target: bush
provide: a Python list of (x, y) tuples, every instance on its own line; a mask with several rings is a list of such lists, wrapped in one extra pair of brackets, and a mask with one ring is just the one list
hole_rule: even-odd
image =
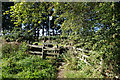
[[(20, 46), (19, 44), (19, 48), (16, 49), (18, 50), (14, 50), (14, 55), (11, 57), (7, 57), (5, 56), (3, 60), (4, 60), (5, 64), (3, 64), (2, 69), (2, 76), (3, 80), (5, 78), (56, 78), (56, 70), (57, 72), (55, 65), (53, 65), (48, 61), (50, 60), (44, 60), (42, 59), (38, 56), (29, 55), (26, 53), (28, 49), (27, 45), (24, 41)], [(10, 53), (10, 49), (8, 46), (5, 50), (3, 47), (4, 54), (5, 52), (7, 56), (9, 56), (11, 52)], [(6, 52), (4, 51), (7, 50)]]
[(12, 54), (14, 55), (16, 51), (18, 51), (19, 46), (13, 43), (13, 44), (4, 43), (3, 45), (2, 43), (2, 57), (5, 58), (9, 58), (13, 55)]
[(68, 64), (64, 65), (64, 70), (65, 68), (64, 76), (65, 74), (66, 78), (103, 78), (103, 76), (99, 70), (102, 68), (99, 69), (100, 65), (99, 67), (99, 64), (96, 64), (96, 60), (93, 56), (94, 61), (88, 60), (92, 62), (89, 63), (94, 63), (94, 65), (90, 65), (86, 64), (83, 60), (79, 59), (82, 57), (79, 55), (82, 55), (82, 53), (78, 53), (80, 54), (75, 56), (76, 55), (72, 55), (74, 54), (70, 52), (72, 51), (68, 51), (65, 55), (64, 53), (63, 56), (65, 60), (67, 63)]
[(8, 78), (12, 76), (9, 74), (13, 74), (12, 78), (18, 78), (16, 77), (21, 78), (55, 78), (56, 76), (55, 72), (56, 74), (56, 68), (55, 66), (51, 66), (53, 65), (51, 64), (46, 60), (43, 60), (39, 58), (35, 59), (37, 58), (35, 57), (30, 58), (32, 57), (27, 57), (24, 59), (20, 60), (16, 62), (13, 61), (13, 63), (8, 63), (7, 65), (9, 66), (3, 66), (2, 70), (3, 68), (3, 78)]

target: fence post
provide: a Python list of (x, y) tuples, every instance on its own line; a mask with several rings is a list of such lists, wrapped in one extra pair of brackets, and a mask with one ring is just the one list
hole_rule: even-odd
[(46, 51), (43, 51), (43, 56), (42, 56), (44, 60), (46, 57)]
[(46, 51), (44, 51), (44, 47), (45, 49), (44, 44), (43, 42), (42, 53), (42, 59), (45, 59), (46, 57)]

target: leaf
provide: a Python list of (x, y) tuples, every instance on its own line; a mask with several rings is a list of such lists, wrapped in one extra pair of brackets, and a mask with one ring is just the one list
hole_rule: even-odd
[(38, 21), (39, 25), (41, 21)]
[(4, 11), (3, 15), (7, 14), (5, 13)]

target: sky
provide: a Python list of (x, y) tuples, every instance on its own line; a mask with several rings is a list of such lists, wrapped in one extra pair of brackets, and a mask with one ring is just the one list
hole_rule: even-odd
[[(40, 34), (38, 35), (42, 36), (42, 29), (40, 29)], [(23, 23), (22, 25), (22, 29), (26, 28), (25, 27)], [(52, 32), (53, 31), (50, 27), (50, 32)], [(45, 32), (44, 35), (45, 36), (47, 36)], [(54, 32), (56, 33), (55, 29)], [(46, 31), (46, 29), (43, 30)], [(60, 25), (59, 23), (58, 25)], [(36, 32), (37, 32), (37, 31), (36, 30)], [(57, 33), (58, 33), (58, 32), (57, 31)]]

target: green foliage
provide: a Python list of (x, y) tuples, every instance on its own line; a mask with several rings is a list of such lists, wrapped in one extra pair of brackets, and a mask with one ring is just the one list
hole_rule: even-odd
[(77, 70), (67, 70), (64, 72), (65, 78), (103, 78), (103, 77), (99, 71), (95, 72), (93, 70), (92, 71), (90, 67), (86, 66), (84, 66), (83, 69), (79, 70), (75, 71)]
[(73, 57), (73, 54), (69, 51), (65, 54), (63, 54), (63, 56), (65, 60), (65, 62), (66, 60), (68, 64), (67, 67), (68, 65), (67, 69), (70, 70), (77, 70), (77, 61), (75, 57)]
[[(103, 63), (104, 67), (102, 72), (106, 74), (114, 74), (116, 75), (106, 75), (109, 77), (114, 77), (114, 76), (119, 74), (119, 72), (116, 72), (118, 69), (115, 64), (119, 64), (119, 58), (118, 60), (120, 49), (120, 41), (119, 43), (120, 37), (119, 32), (120, 32), (118, 28), (120, 24), (119, 20), (120, 21), (118, 16), (120, 11), (119, 3), (112, 2), (108, 3), (93, 3), (85, 2), (81, 3), (60, 3), (56, 4), (55, 8), (56, 10), (55, 14), (59, 15), (60, 17), (57, 18), (55, 22), (56, 23), (60, 23), (58, 22), (62, 19), (64, 19), (63, 23), (61, 23), (61, 27), (62, 31), (63, 31), (62, 36), (67, 36), (69, 41), (70, 38), (76, 42), (75, 46), (78, 48), (81, 48), (85, 50), (90, 50), (94, 52), (86, 53), (83, 54), (88, 55), (90, 56), (90, 58), (86, 60), (93, 65), (95, 71), (95, 68), (99, 68), (100, 59), (103, 59)], [(68, 62), (72, 64), (72, 60), (71, 55), (68, 55), (68, 58), (65, 59), (71, 60)], [(81, 54), (81, 56), (77, 56), (80, 57), (82, 56), (83, 53), (79, 52), (77, 52)], [(73, 62), (77, 62), (78, 61), (74, 59)], [(111, 72), (109, 73), (107, 73), (107, 70)], [(111, 66), (111, 67), (108, 66), (112, 65)], [(80, 64), (83, 65), (85, 64)], [(61, 9), (62, 7), (62, 11)], [(89, 66), (88, 64), (87, 66)], [(73, 67), (75, 67), (74, 65)], [(59, 14), (60, 13), (62, 14)], [(68, 59), (69, 58), (71, 59)]]
[[(24, 42), (18, 46), (20, 47), (16, 49), (15, 48), (14, 53), (13, 52), (11, 56), (9, 49), (10, 48), (4, 48), (4, 50), (3, 50), (6, 55), (4, 56), (3, 61), (7, 63), (3, 64), (2, 69), (2, 76), (3, 80), (5, 78), (42, 78), (40, 79), (47, 78), (56, 78), (56, 71), (57, 71), (55, 66), (50, 63), (49, 60), (44, 60), (42, 59), (38, 56), (34, 56), (27, 54), (27, 52), (28, 48), (26, 43)], [(5, 53), (5, 49), (7, 50)]]
[(27, 44), (24, 42), (20, 45), (19, 50), (22, 50), (20, 51), (24, 52), (28, 50)]
[[(73, 53), (68, 52), (65, 56), (66, 61), (69, 63), (69, 69), (77, 70), (81, 70), (83, 71), (79, 73), (85, 73), (86, 78), (87, 77), (93, 76), (94, 77), (100, 77), (96, 75), (100, 74), (101, 75), (102, 73), (107, 74), (108, 77), (114, 77), (114, 75), (110, 76), (110, 74), (114, 74), (117, 75), (120, 73), (116, 71), (118, 71), (120, 66), (119, 64), (120, 62), (119, 60), (120, 54), (119, 55), (120, 49), (120, 22), (120, 3), (113, 2), (107, 3), (100, 3), (92, 2), (94, 3), (86, 2), (78, 2), (80, 3), (71, 2), (57, 3), (59, 2), (53, 3), (46, 3), (48, 2), (42, 3), (25, 3), (21, 2), (19, 3), (15, 3), (15, 5), (10, 7), (10, 11), (6, 11), (2, 14), (6, 15), (10, 13), (12, 20), (14, 23), (14, 25), (19, 27), (22, 24), (26, 25), (25, 26), (26, 31), (23, 31), (26, 40), (31, 40), (31, 39), (35, 33), (36, 29), (43, 29), (44, 32), (44, 30), (43, 26), (46, 26), (47, 31), (49, 31), (48, 26), (48, 16), (52, 16), (54, 17), (52, 21), (51, 20), (52, 25), (51, 29), (54, 29), (54, 25), (55, 26), (59, 24), (62, 26), (57, 26), (57, 30), (62, 30), (62, 36), (60, 37), (67, 37), (68, 41), (68, 43), (70, 39), (75, 41), (75, 47), (80, 48), (93, 51), (94, 52), (85, 53), (77, 52), (81, 54), (76, 57), (80, 57), (76, 59), (77, 58), (72, 55)], [(87, 62), (91, 64), (89, 65), (82, 60), (78, 60), (84, 55), (90, 56), (87, 60)], [(17, 31), (16, 28), (13, 31), (13, 36), (14, 34), (13, 40), (17, 38), (21, 32)], [(55, 42), (61, 43), (59, 44), (62, 45), (62, 40), (56, 39), (57, 37), (51, 37), (51, 39), (55, 39), (57, 40)], [(48, 41), (48, 37), (44, 37), (42, 40)], [(24, 49), (23, 50), (19, 50), (19, 53), (23, 53)], [(89, 71), (85, 70), (85, 72), (83, 67), (87, 68), (88, 70)], [(43, 25), (39, 28), (39, 24)], [(101, 62), (104, 64), (100, 65), (100, 63)], [(63, 45), (65, 45), (66, 42), (65, 41)], [(97, 69), (102, 70), (100, 72)], [(108, 75), (107, 71), (108, 69), (109, 73)], [(86, 76), (86, 74), (89, 74), (89, 76)], [(9, 49), (5, 51), (9, 51)], [(101, 68), (99, 69), (99, 65)], [(92, 65), (93, 67), (89, 66)], [(54, 11), (53, 9), (54, 6)]]
[(64, 65), (64, 70), (65, 68), (64, 73), (65, 78), (103, 78), (103, 76), (99, 70), (101, 70), (100, 66), (102, 66), (95, 62), (99, 62), (100, 61), (96, 61), (95, 57), (92, 55), (91, 55), (89, 60), (86, 60), (90, 62), (89, 63), (93, 65), (89, 65), (88, 64), (83, 61), (85, 60), (81, 60), (82, 54), (81, 52), (80, 55), (77, 56), (73, 55), (74, 54), (70, 51), (69, 51), (65, 54), (63, 54), (63, 56), (65, 60), (67, 63), (68, 64)]
[(14, 3), (10, 2), (12, 3), (8, 2), (10, 3), (4, 2), (1, 4), (3, 5), (2, 8), (2, 13), (4, 13), (0, 15), (2, 15), (2, 22), (3, 20), (2, 24), (2, 28), (4, 36), (6, 34), (7, 34), (13, 30), (13, 26), (14, 26), (13, 22), (11, 22), (12, 17), (11, 19), (10, 17), (8, 9), (9, 10), (10, 10), (9, 7), (14, 5)]
[[(23, 34), (23, 30), (22, 32), (21, 28), (17, 28), (13, 27), (15, 28), (10, 32), (9, 33), (9, 34), (2, 36), (5, 38), (3, 39), (9, 38), (11, 42), (12, 41), (15, 41), (22, 36), (26, 36), (24, 35)], [(22, 40), (21, 39), (21, 41), (22, 41)]]
[(39, 58), (36, 59), (35, 57), (30, 58), (32, 57), (27, 57), (24, 59), (20, 60), (16, 62), (12, 61), (14, 62), (6, 64), (9, 66), (3, 66), (3, 78), (9, 78), (11, 75), (9, 74), (12, 74), (12, 79), (13, 78), (55, 78), (55, 71), (56, 73), (55, 67), (48, 63), (50, 62), (43, 60)]
[(12, 54), (15, 54), (16, 50), (17, 52), (19, 48), (18, 45), (14, 44), (15, 43), (11, 44), (6, 43), (2, 44), (2, 51), (1, 49), (2, 53), (2, 58), (10, 58)]

